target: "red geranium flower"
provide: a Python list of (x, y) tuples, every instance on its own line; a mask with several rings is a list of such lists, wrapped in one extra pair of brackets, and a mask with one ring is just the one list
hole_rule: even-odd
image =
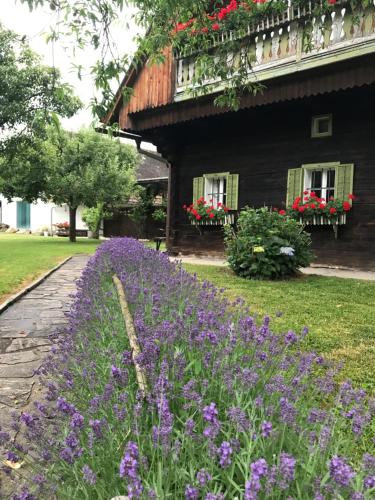
[(198, 214), (194, 217), (196, 217), (196, 220), (200, 220), (201, 218), (202, 217)]
[(282, 209), (282, 210), (279, 211), (279, 214), (282, 215), (286, 215), (286, 211)]
[(344, 201), (343, 203), (343, 207), (344, 211), (349, 211), (351, 210), (351, 206), (349, 202), (348, 201)]
[(329, 213), (332, 215), (337, 213), (337, 212), (336, 208), (332, 207), (329, 209)]
[(350, 200), (355, 200), (356, 198), (357, 197), (353, 194), (349, 194), (348, 197)]
[(303, 213), (305, 211), (306, 207), (303, 205), (304, 206), (299, 206), (298, 209), (299, 212)]
[(209, 218), (212, 219), (215, 217), (215, 214), (211, 212), (209, 215)]

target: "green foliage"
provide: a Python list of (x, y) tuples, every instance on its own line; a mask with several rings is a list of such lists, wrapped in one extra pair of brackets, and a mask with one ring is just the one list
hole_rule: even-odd
[(167, 217), (166, 208), (167, 207), (163, 206), (158, 208), (157, 208), (153, 211), (152, 216), (152, 217), (155, 221), (164, 223), (165, 222)]
[(111, 212), (104, 213), (104, 207), (102, 203), (98, 203), (95, 207), (85, 208), (82, 213), (82, 219), (86, 224), (89, 229), (93, 234), (94, 239), (99, 237), (99, 231), (101, 222), (104, 216), (110, 216)]
[(138, 190), (136, 194), (136, 203), (129, 213), (129, 218), (136, 223), (140, 236), (144, 231), (146, 222), (148, 217), (152, 216), (154, 209), (154, 202), (155, 194), (151, 186), (147, 186), (143, 187), (138, 186)]
[(33, 52), (24, 40), (11, 31), (4, 29), (0, 24), (0, 131), (1, 135), (0, 144), (0, 154), (12, 157), (19, 147), (24, 148), (26, 140), (30, 144), (35, 136), (44, 136), (46, 124), (58, 123), (58, 116), (69, 117), (73, 116), (81, 106), (81, 102), (73, 94), (70, 86), (61, 82), (60, 74), (56, 69), (42, 65), (39, 56)]
[[(95, 207), (100, 203), (108, 209), (126, 202), (136, 188), (134, 170), (138, 162), (138, 154), (132, 146), (122, 144), (119, 140), (99, 134), (92, 130), (83, 129), (77, 133), (71, 133), (50, 127), (48, 131), (48, 140), (36, 139), (24, 148), (20, 148), (10, 161), (0, 161), (0, 183), (3, 194), (9, 199), (16, 196), (31, 202), (38, 199), (49, 200), (59, 205), (66, 204), (74, 211), (78, 206)], [(70, 221), (71, 233), (75, 232), (75, 213), (72, 212)]]
[(302, 225), (296, 221), (266, 208), (254, 209), (247, 207), (241, 211), (237, 224), (237, 230), (232, 229), (229, 225), (225, 227), (225, 239), (229, 264), (235, 273), (245, 278), (266, 279), (280, 279), (295, 274), (299, 267), (308, 266), (312, 259), (312, 254), (310, 249), (311, 239), (309, 234), (304, 231)]
[[(171, 47), (178, 53), (193, 54), (197, 56), (195, 77), (191, 83), (190, 90), (193, 95), (211, 92), (213, 86), (207, 85), (202, 86), (203, 82), (221, 80), (222, 92), (215, 100), (216, 105), (237, 109), (243, 92), (259, 92), (263, 88), (258, 82), (249, 82), (249, 74), (255, 57), (251, 50), (250, 37), (246, 36), (249, 25), (256, 24), (267, 16), (281, 14), (288, 6), (288, 0), (270, 0), (265, 3), (256, 4), (251, 0), (238, 1), (236, 9), (228, 13), (223, 20), (211, 19), (207, 15), (217, 15), (221, 9), (229, 4), (229, 0), (183, 0), (177, 1), (161, 0), (81, 0), (78, 5), (72, 0), (20, 0), (31, 8), (46, 4), (59, 13), (66, 32), (73, 36), (76, 46), (83, 48), (88, 45), (98, 50), (101, 55), (92, 70), (97, 88), (102, 90), (102, 99), (92, 98), (93, 111), (102, 118), (113, 104), (114, 96), (112, 90), (114, 82), (120, 83), (123, 75), (124, 68), (129, 67), (132, 60), (133, 66), (139, 66), (148, 60), (150, 64), (160, 64), (164, 59), (163, 51), (167, 47)], [(143, 32), (136, 37), (138, 50), (134, 58), (128, 54), (119, 56), (111, 35), (112, 26), (119, 19), (138, 24)], [(306, 16), (304, 43), (308, 49), (310, 43), (313, 23), (323, 22), (323, 14), (329, 15), (335, 7), (326, 0), (322, 2), (311, 2), (307, 0), (293, 0), (293, 6), (308, 6), (312, 4), (312, 12)], [(372, 0), (352, 0), (349, 4), (353, 11), (356, 7), (369, 5)], [(185, 23), (191, 19), (195, 19), (188, 29), (176, 33), (177, 23)], [(220, 35), (231, 31), (231, 36), (225, 38), (225, 43), (217, 43)], [(105, 54), (113, 54), (110, 60), (104, 58)], [(217, 24), (220, 28), (213, 30), (213, 24)], [(232, 55), (241, 53), (241, 58)]]

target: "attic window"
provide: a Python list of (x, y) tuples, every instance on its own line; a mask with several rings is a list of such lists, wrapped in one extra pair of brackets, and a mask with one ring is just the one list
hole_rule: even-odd
[(332, 136), (332, 114), (322, 115), (312, 117), (311, 134), (311, 138), (316, 138), (327, 137)]

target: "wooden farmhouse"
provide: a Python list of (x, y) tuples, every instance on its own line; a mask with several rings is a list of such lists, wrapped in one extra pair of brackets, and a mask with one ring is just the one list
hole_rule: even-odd
[[(129, 70), (122, 85), (133, 87), (133, 98), (124, 106), (120, 88), (116, 103), (106, 118), (105, 124), (118, 123), (123, 132), (137, 135), (138, 140), (152, 142), (169, 164), (169, 212), (167, 232), (169, 249), (175, 252), (220, 255), (224, 250), (222, 226), (210, 224), (198, 226), (190, 222), (183, 207), (203, 196), (213, 199), (213, 204), (224, 203), (229, 209), (227, 222), (233, 222), (243, 206), (284, 208), (305, 190), (314, 190), (321, 198), (335, 197), (342, 198), (353, 192), (356, 196), (351, 211), (338, 221), (337, 232), (323, 217), (310, 223), (306, 229), (311, 232), (317, 263), (375, 269), (375, 7), (373, 2), (353, 15), (347, 7), (349, 2), (341, 1), (326, 21), (324, 31), (317, 25), (309, 49), (304, 51), (301, 32), (307, 11), (296, 7), (289, 7), (283, 16), (269, 18), (248, 31), (255, 59), (250, 76), (265, 85), (263, 93), (243, 96), (238, 112), (216, 106), (212, 103), (220, 88), (220, 82), (215, 93), (194, 99), (186, 91), (195, 72), (194, 55), (180, 55), (167, 50), (164, 64)], [(217, 43), (223, 43), (230, 34), (220, 33)]]

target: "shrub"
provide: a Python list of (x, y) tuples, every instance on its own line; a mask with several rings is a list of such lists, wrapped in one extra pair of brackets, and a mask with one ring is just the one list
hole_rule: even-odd
[(228, 263), (235, 273), (245, 278), (268, 279), (274, 279), (283, 278), (295, 274), (298, 268), (309, 265), (312, 259), (312, 254), (310, 249), (311, 241), (310, 235), (303, 230), (303, 226), (298, 222), (281, 213), (264, 208), (256, 209), (246, 207), (241, 212), (238, 219), (236, 230), (229, 226), (225, 226), (225, 238)]
[[(375, 457), (365, 453), (363, 460), (359, 452), (369, 441), (371, 420), (375, 412), (375, 403), (366, 401), (366, 394), (346, 383), (336, 392), (334, 367), (316, 354), (301, 352), (307, 331), (273, 333), (269, 316), (258, 323), (238, 300), (233, 304), (226, 301), (220, 292), (207, 282), (201, 283), (162, 254), (149, 249), (132, 239), (113, 239), (102, 244), (84, 272), (66, 331), (55, 335), (56, 349), (43, 368), (46, 387), (45, 401), (35, 404), (35, 409), (23, 414), (15, 426), (26, 430), (27, 447), (9, 450), (8, 461), (28, 460), (27, 453), (31, 454), (33, 475), (30, 488), (39, 498), (80, 499), (106, 499), (127, 494), (130, 498), (215, 499), (250, 499), (371, 498), (373, 493)], [(142, 351), (137, 360), (146, 373), (149, 391), (144, 399), (138, 388), (131, 352), (112, 278), (113, 272), (119, 276), (124, 286)], [(31, 498), (25, 489), (18, 498)]]

